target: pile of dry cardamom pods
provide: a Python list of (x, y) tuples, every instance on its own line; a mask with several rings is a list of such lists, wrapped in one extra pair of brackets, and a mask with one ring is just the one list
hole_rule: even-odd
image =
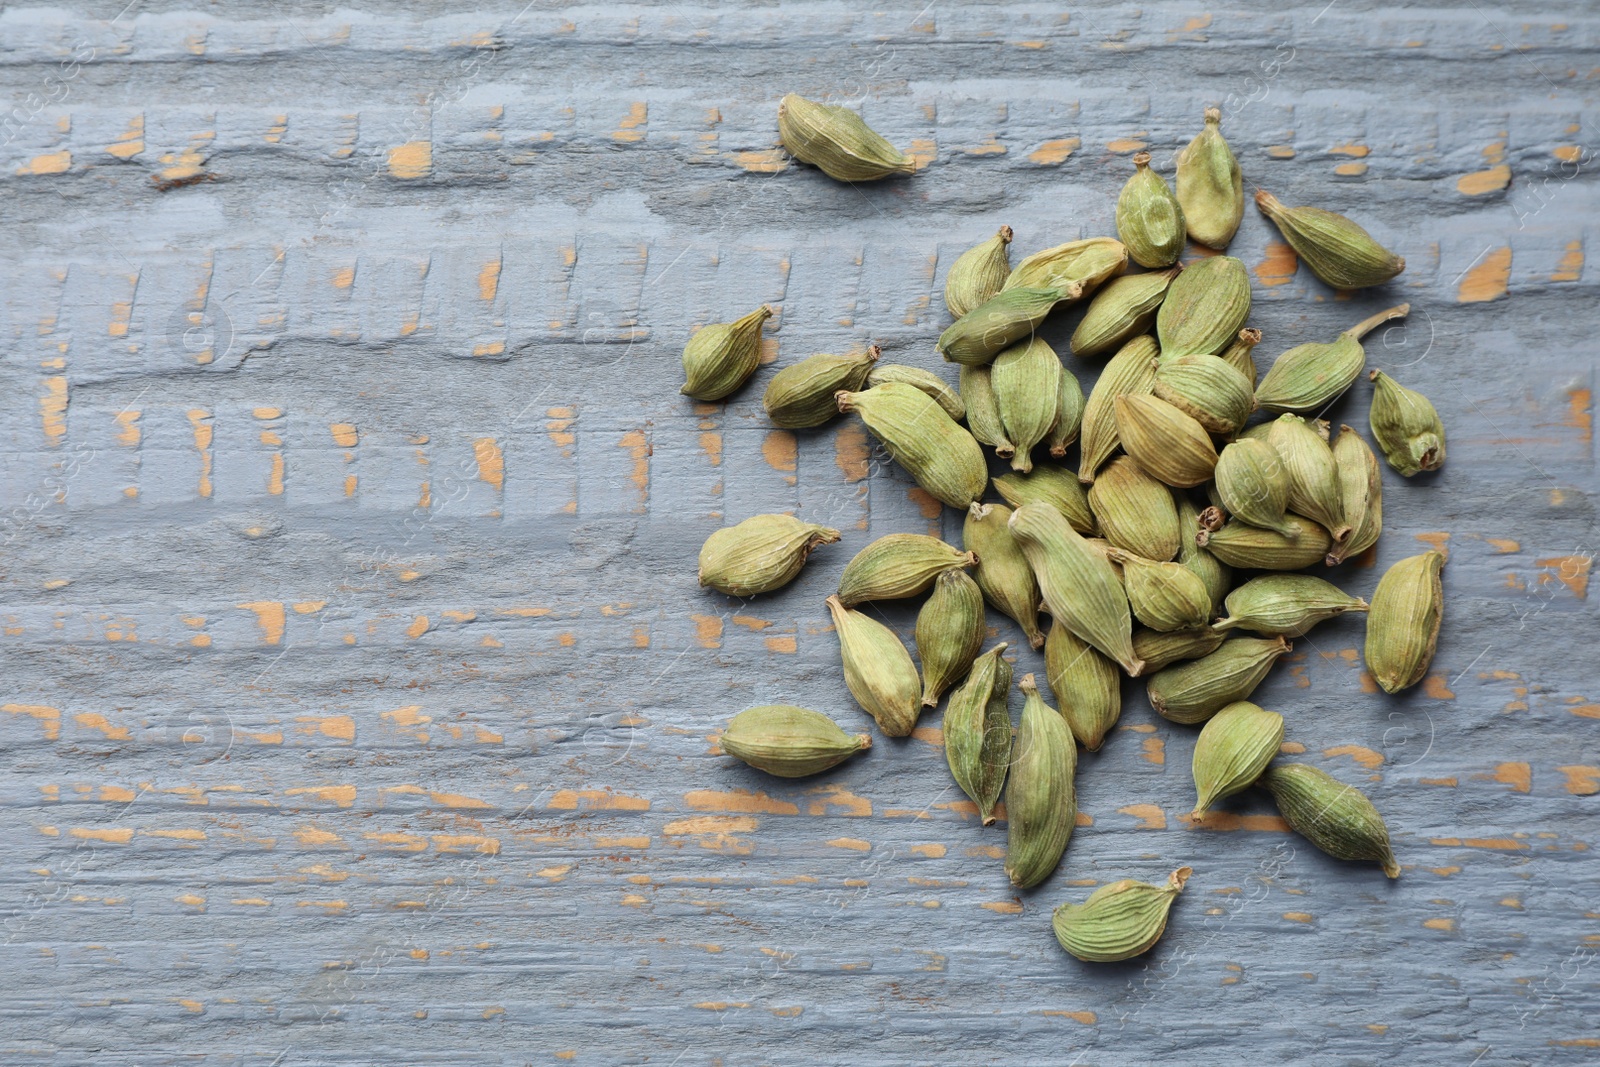
[[(848, 689), (886, 736), (903, 737), (948, 694), (942, 730), (950, 772), (990, 825), (1004, 789), (1008, 876), (1018, 888), (1037, 886), (1056, 869), (1074, 828), (1077, 745), (1096, 751), (1121, 714), (1121, 673), (1145, 680), (1150, 706), (1169, 721), (1200, 726), (1193, 757), (1197, 819), (1220, 800), (1256, 784), (1267, 788), (1290, 826), (1335, 858), (1377, 861), (1391, 878), (1400, 873), (1383, 820), (1363, 793), (1306, 764), (1278, 763), (1284, 718), (1248, 701), (1276, 660), (1321, 619), (1367, 611), (1366, 668), (1389, 694), (1416, 684), (1428, 669), (1441, 621), (1441, 553), (1430, 551), (1393, 564), (1369, 603), (1302, 569), (1336, 566), (1370, 548), (1381, 534), (1381, 464), (1357, 430), (1315, 419), (1363, 375), (1367, 331), (1409, 311), (1402, 303), (1321, 342), (1289, 347), (1257, 381), (1247, 268), (1224, 252), (1245, 211), (1240, 168), (1210, 108), (1201, 131), (1176, 157), (1175, 192), (1140, 153), (1115, 205), (1117, 236), (1071, 241), (1009, 264), (1010, 227), (957, 258), (948, 271), (944, 298), (954, 319), (935, 347), (960, 372), (958, 389), (924, 369), (878, 363), (880, 352), (812, 356), (773, 375), (763, 402), (774, 425), (798, 430), (853, 412), (928, 494), (966, 513), (963, 548), (920, 534), (890, 534), (866, 546), (847, 565), (829, 601)], [(712, 534), (699, 554), (699, 582), (737, 598), (767, 593), (794, 579), (814, 547), (838, 541), (840, 532), (787, 515), (762, 514)], [(1054, 932), (1065, 950), (1087, 961), (1124, 960), (1153, 946), (1191, 869), (1179, 868), (1163, 887), (1125, 879), (1054, 911)], [(723, 751), (775, 776), (821, 773), (871, 745), (817, 711), (767, 705), (736, 714), (720, 738)], [(912, 162), (849, 110), (788, 95), (779, 107), (779, 135), (791, 155), (846, 183), (912, 173)], [(1255, 201), (1317, 278), (1340, 291), (1386, 284), (1405, 264), (1348, 217), (1312, 207), (1287, 207), (1263, 191)], [(1438, 469), (1446, 457), (1443, 425), (1429, 400), (1374, 369), (1369, 423), (1373, 440), (1401, 476)], [(685, 395), (712, 402), (736, 392), (756, 371), (766, 306), (733, 322), (699, 329), (684, 348)], [(982, 652), (986, 604), (1014, 620), (1031, 646), (1043, 648), (1052, 710), (1031, 674), (1018, 682), (1026, 701), (1014, 736), (1007, 700), (1013, 677), (1004, 642)], [(1109, 357), (1089, 396), (1035, 330), (1057, 307), (1089, 301), (1069, 344), (1077, 358)], [(914, 628), (921, 673), (898, 636), (857, 605), (928, 594)], [(991, 479), (986, 445), (1011, 468)], [(1180, 268), (1187, 237), (1206, 251)], [(1236, 585), (1236, 571), (1260, 572)]]

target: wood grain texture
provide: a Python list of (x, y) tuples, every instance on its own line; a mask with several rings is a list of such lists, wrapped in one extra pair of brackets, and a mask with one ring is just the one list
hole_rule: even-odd
[[(0, 604), (4, 982), (0, 1059), (12, 1064), (1143, 1063), (1162, 1057), (1329, 1063), (1580, 1063), (1600, 1046), (1595, 814), (1600, 794), (1600, 689), (1593, 663), (1595, 282), (1584, 257), (1600, 208), (1593, 178), (1597, 16), (1579, 2), (1516, 18), (1477, 4), (1403, 11), (1359, 0), (1242, 13), (1171, 1), (1070, 12), (1039, 4), (530, 5), (441, 14), (431, 5), (62, 3), (0, 10), (0, 188), (4, 211)], [(888, 531), (960, 533), (850, 420), (794, 435), (768, 426), (758, 402), (769, 368), (724, 406), (679, 397), (681, 345), (692, 328), (773, 303), (767, 354), (778, 363), (876, 340), (889, 357), (937, 370), (943, 273), (954, 256), (1007, 222), (1022, 253), (1112, 228), (1116, 192), (1143, 147), (1164, 172), (1212, 102), (1253, 186), (1355, 215), (1410, 264), (1389, 291), (1338, 298), (1307, 275), (1252, 209), (1232, 249), (1253, 269), (1263, 356), (1336, 333), (1397, 296), (1414, 304), (1408, 324), (1368, 339), (1370, 361), (1431, 395), (1450, 429), (1448, 467), (1407, 484), (1386, 471), (1386, 530), (1375, 561), (1344, 567), (1342, 585), (1368, 596), (1383, 566), (1428, 544), (1448, 550), (1446, 619), (1433, 674), (1413, 692), (1387, 699), (1362, 675), (1359, 617), (1318, 627), (1259, 690), (1302, 758), (1368, 790), (1392, 829), (1403, 878), (1322, 857), (1251, 794), (1201, 828), (1188, 825), (1192, 731), (1159, 720), (1130, 685), (1123, 725), (1080, 769), (1080, 825), (1062, 869), (1039, 890), (1015, 895), (1002, 874), (1003, 828), (982, 829), (948, 778), (936, 718), (816, 781), (776, 782), (715, 753), (717, 727), (755, 702), (806, 703), (858, 728), (822, 602), (852, 552)], [(1049, 908), (1117, 877), (1159, 878), (1181, 863), (1196, 869), (1157, 951), (1122, 966), (1079, 965), (1053, 943)], [(788, 162), (775, 143), (775, 101), (788, 90), (849, 101), (923, 164), (915, 178), (852, 189)], [(843, 528), (790, 589), (746, 604), (697, 590), (694, 555), (716, 526), (775, 509)], [(1329, 416), (1364, 424), (1365, 383)], [(915, 606), (884, 605), (882, 616), (909, 636)], [(1064, 353), (1074, 314), (1045, 332)]]

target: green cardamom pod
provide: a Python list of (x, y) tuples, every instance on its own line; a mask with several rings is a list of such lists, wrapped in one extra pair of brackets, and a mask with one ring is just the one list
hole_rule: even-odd
[(948, 415), (939, 404), (914, 386), (893, 382), (858, 392), (842, 391), (835, 396), (841, 412), (858, 412), (867, 426), (896, 461), (905, 468), (925, 491), (945, 504), (963, 509), (981, 497), (988, 482), (987, 465), (978, 442)]
[(1272, 570), (1297, 570), (1312, 566), (1327, 555), (1334, 542), (1323, 525), (1289, 511), (1284, 520), (1293, 532), (1287, 534), (1260, 528), (1241, 521), (1230, 522), (1215, 531), (1201, 530), (1197, 537), (1197, 544), (1211, 552), (1216, 558), (1233, 567)]
[(1215, 486), (1223, 507), (1242, 522), (1291, 537), (1295, 529), (1285, 517), (1289, 494), (1289, 473), (1278, 452), (1269, 441), (1258, 438), (1245, 438), (1234, 441), (1222, 449), (1215, 470)]
[(679, 392), (702, 401), (711, 402), (723, 399), (741, 387), (759, 366), (762, 324), (774, 314), (769, 306), (764, 306), (734, 322), (707, 325), (694, 334), (684, 348), (682, 359), (686, 382)]
[(1359, 555), (1376, 543), (1382, 529), (1382, 485), (1381, 466), (1372, 450), (1355, 430), (1345, 424), (1331, 445), (1338, 469), (1344, 518), (1352, 526), (1351, 534), (1329, 552), (1326, 561), (1329, 566), (1337, 565), (1346, 559)]
[(1243, 216), (1244, 204), (1241, 172), (1237, 160), (1220, 132), (1221, 111), (1214, 107), (1205, 109), (1203, 130), (1178, 155), (1176, 161), (1176, 198), (1181, 206), (1188, 236), (1198, 243), (1218, 250), (1225, 249), (1237, 231)]
[(1245, 583), (1230, 593), (1225, 602), (1226, 616), (1213, 624), (1218, 631), (1239, 628), (1270, 636), (1300, 637), (1320, 622), (1348, 612), (1364, 612), (1369, 609), (1366, 600), (1351, 596), (1327, 581), (1310, 575), (1296, 574), (1262, 575)]
[(934, 581), (933, 590), (917, 616), (914, 633), (917, 652), (922, 664), (923, 685), (922, 704), (927, 707), (935, 707), (947, 689), (963, 677), (980, 651), (986, 632), (983, 595), (975, 580), (962, 569), (952, 569), (941, 573)]
[(974, 308), (984, 303), (999, 293), (1010, 273), (1008, 247), (1013, 239), (1013, 230), (1008, 226), (1001, 226), (995, 236), (963, 253), (951, 266), (946, 278), (945, 293), (946, 305), (952, 316), (958, 319)]
[(772, 422), (779, 427), (794, 429), (821, 426), (839, 413), (834, 396), (839, 390), (859, 390), (882, 351), (874, 344), (861, 356), (815, 355), (779, 371), (768, 384), (763, 401), (764, 408)]
[[(1058, 356), (1046, 342), (1036, 337), (1007, 348), (996, 356), (990, 366), (991, 383), (1002, 425), (1014, 451), (1010, 456), (1012, 469), (1025, 474), (1032, 470), (1031, 450), (1048, 436), (1059, 416), (1061, 381), (1065, 373)], [(996, 449), (1002, 458), (1008, 458), (1003, 450)]]
[(1199, 515), (1193, 503), (1183, 493), (1174, 491), (1179, 530), (1179, 546), (1177, 560), (1202, 579), (1213, 606), (1221, 602), (1231, 587), (1232, 569), (1196, 542), (1201, 528)]
[(1163, 935), (1172, 903), (1181, 892), (1193, 870), (1186, 866), (1173, 871), (1164, 887), (1129, 879), (1123, 879), (1098, 888), (1081, 904), (1064, 903), (1053, 911), (1052, 925), (1056, 938), (1066, 952), (1085, 962), (1116, 962), (1133, 958), (1150, 950)]
[(1124, 585), (1134, 618), (1150, 628), (1161, 632), (1204, 627), (1211, 620), (1211, 599), (1201, 578), (1179, 563), (1153, 561), (1114, 547), (1109, 556), (1123, 568)]
[(1181, 206), (1163, 177), (1151, 169), (1149, 152), (1139, 152), (1132, 159), (1137, 171), (1125, 184), (1118, 197), (1115, 219), (1118, 236), (1127, 247), (1130, 257), (1141, 266), (1154, 269), (1169, 267), (1177, 262), (1185, 244), (1185, 225)]
[(1193, 418), (1209, 433), (1231, 436), (1241, 429), (1257, 405), (1252, 381), (1222, 357), (1204, 354), (1174, 356), (1160, 360), (1156, 369), (1153, 393)]
[(1258, 780), (1279, 750), (1284, 734), (1283, 716), (1244, 700), (1225, 706), (1205, 723), (1196, 742), (1192, 762), (1192, 772), (1197, 791), (1197, 803), (1191, 815), (1197, 819), (1203, 816), (1216, 801), (1243, 791)]
[(1161, 352), (1167, 356), (1201, 353), (1218, 354), (1234, 342), (1249, 313), (1251, 301), (1248, 271), (1241, 260), (1229, 256), (1213, 256), (1188, 265), (1171, 284), (1157, 315), (1156, 330)]
[(1001, 655), (1008, 647), (1003, 641), (974, 661), (965, 682), (952, 693), (942, 723), (945, 752), (953, 778), (977, 807), (982, 826), (995, 822), (995, 810), (1010, 762), (1012, 747), (1012, 727), (1007, 702), (1012, 680), (1012, 666)]
[(1326, 438), (1297, 415), (1285, 414), (1273, 422), (1268, 441), (1278, 452), (1288, 474), (1288, 507), (1292, 512), (1310, 518), (1325, 527), (1336, 544), (1348, 536), (1350, 529), (1342, 514), (1342, 499), (1337, 466)]
[(1258, 371), (1254, 362), (1253, 351), (1262, 341), (1262, 331), (1251, 326), (1240, 330), (1235, 339), (1222, 353), (1221, 357), (1245, 376), (1254, 388), (1258, 378)]
[(1402, 304), (1374, 314), (1341, 334), (1331, 343), (1306, 343), (1292, 347), (1279, 356), (1256, 389), (1256, 398), (1262, 408), (1274, 412), (1304, 412), (1322, 409), (1345, 392), (1361, 374), (1366, 360), (1362, 339), (1376, 326), (1409, 314), (1409, 304)]
[(975, 502), (970, 506), (964, 524), (964, 545), (978, 560), (973, 576), (988, 603), (1017, 622), (1033, 648), (1038, 648), (1045, 643), (1045, 636), (1041, 629), (1038, 614), (1041, 596), (1033, 570), (1012, 536), (1008, 524), (1012, 509), (1004, 505)]
[(1056, 620), (1052, 625), (1044, 646), (1047, 679), (1060, 711), (1075, 738), (1089, 751), (1098, 751), (1110, 729), (1114, 727), (1121, 714), (1121, 675), (1117, 665)]
[(960, 550), (934, 537), (919, 534), (895, 533), (880, 537), (858, 552), (846, 566), (840, 580), (838, 595), (844, 607), (852, 607), (864, 601), (913, 597), (926, 591), (940, 574), (948, 569), (971, 567), (978, 561), (973, 553)]
[(1393, 854), (1388, 832), (1381, 816), (1368, 798), (1353, 786), (1346, 785), (1319, 769), (1303, 764), (1286, 764), (1268, 768), (1261, 781), (1272, 794), (1286, 822), (1320, 850), (1339, 859), (1377, 861), (1389, 878), (1399, 878), (1400, 868)]
[(1079, 436), (1085, 405), (1085, 397), (1077, 378), (1063, 368), (1059, 382), (1056, 423), (1047, 437), (1048, 450), (1051, 457), (1059, 459), (1065, 457), (1067, 449)]
[(1428, 670), (1436, 648), (1443, 607), (1441, 571), (1446, 559), (1439, 551), (1430, 551), (1395, 562), (1384, 574), (1373, 595), (1367, 624), (1365, 659), (1369, 671), (1386, 693), (1397, 693), (1419, 682)]
[(1118, 663), (1131, 676), (1139, 675), (1144, 665), (1132, 654), (1130, 609), (1125, 593), (1109, 560), (1091, 547), (1056, 509), (1044, 504), (1026, 504), (1014, 510), (1008, 526), (1034, 571), (1048, 612), (1082, 639)]
[(1014, 446), (1005, 435), (993, 389), (990, 367), (986, 365), (962, 365), (959, 372), (959, 391), (966, 407), (968, 428), (976, 440), (1008, 455), (1014, 452)]
[(1227, 637), (1225, 632), (1208, 629), (1163, 632), (1145, 628), (1136, 628), (1133, 634), (1134, 653), (1146, 663), (1146, 673), (1152, 675), (1176, 662), (1199, 659), (1217, 650)]
[(915, 171), (915, 163), (867, 125), (860, 115), (849, 108), (818, 103), (792, 93), (780, 100), (778, 116), (779, 135), (784, 148), (798, 160), (816, 166), (830, 177), (843, 182), (866, 182)]
[(1227, 639), (1214, 651), (1198, 659), (1167, 667), (1150, 675), (1147, 686), (1147, 695), (1154, 710), (1171, 721), (1186, 724), (1201, 723), (1232, 702), (1247, 700), (1268, 673), (1276, 660), (1293, 648), (1284, 638), (1260, 639), (1233, 637)]
[(914, 728), (920, 711), (921, 680), (909, 653), (900, 639), (891, 629), (859, 611), (846, 608), (835, 595), (826, 600), (840, 641), (842, 665), (847, 687), (860, 706), (872, 716), (885, 735), (893, 737), (908, 736)]
[(776, 776), (790, 778), (805, 777), (823, 772), (871, 746), (870, 735), (848, 735), (830, 718), (818, 712), (794, 706), (771, 705), (750, 708), (733, 717), (719, 739), (721, 749), (751, 766)]
[(1384, 284), (1405, 270), (1405, 260), (1382, 246), (1361, 226), (1341, 214), (1313, 207), (1287, 207), (1269, 193), (1259, 190), (1255, 194), (1256, 205), (1278, 228), (1298, 256), (1321, 281), (1336, 289), (1351, 290)]
[(840, 531), (781, 514), (765, 514), (751, 517), (736, 525), (717, 530), (705, 541), (698, 557), (698, 582), (731, 596), (748, 597), (778, 589), (795, 578), (816, 546), (840, 541)]
[(1096, 534), (1098, 529), (1085, 487), (1069, 470), (1053, 464), (1039, 463), (1027, 474), (1011, 472), (996, 476), (993, 480), (994, 488), (1010, 506), (1017, 507), (1027, 503), (1045, 503), (1059, 511), (1079, 533), (1087, 537)]
[(1108, 283), (1093, 298), (1069, 342), (1072, 353), (1082, 357), (1098, 356), (1113, 351), (1135, 337), (1148, 332), (1154, 323), (1156, 314), (1178, 269), (1120, 276)]
[(1087, 493), (1088, 503), (1105, 538), (1113, 545), (1153, 560), (1171, 560), (1179, 553), (1181, 540), (1180, 525), (1173, 495), (1167, 486), (1146, 474), (1138, 464), (1127, 456), (1120, 456), (1105, 467)]
[(892, 382), (907, 384), (921, 391), (937, 402), (952, 420), (959, 422), (967, 417), (966, 406), (960, 394), (935, 373), (924, 369), (901, 364), (875, 364), (867, 373), (865, 383), (869, 388)]
[(1087, 398), (1081, 424), (1079, 480), (1086, 485), (1093, 482), (1099, 469), (1119, 446), (1115, 417), (1115, 400), (1121, 395), (1151, 393), (1154, 381), (1154, 363), (1159, 354), (1155, 339), (1146, 334), (1126, 343), (1106, 364)]
[(1115, 398), (1114, 413), (1118, 437), (1124, 449), (1151, 476), (1170, 486), (1184, 488), (1200, 485), (1210, 480), (1218, 459), (1217, 451), (1206, 429), (1196, 420), (1169, 402), (1149, 394), (1127, 394)]
[(1009, 288), (970, 311), (944, 330), (936, 344), (937, 349), (947, 361), (965, 365), (986, 365), (999, 353), (1022, 339), (1030, 337), (1058, 302), (1076, 298), (1076, 286), (1072, 289), (1035, 287)]
[(1375, 369), (1369, 376), (1375, 385), (1370, 411), (1370, 423), (1374, 439), (1383, 451), (1391, 467), (1405, 477), (1411, 477), (1420, 471), (1437, 471), (1445, 461), (1445, 433), (1442, 421), (1432, 403), (1422, 394), (1402, 386), (1381, 371)]
[(1018, 685), (1026, 696), (1005, 795), (1008, 826), (1006, 872), (1013, 885), (1024, 890), (1042, 882), (1055, 870), (1073, 832), (1077, 811), (1075, 785), (1077, 754), (1075, 741), (1064, 718), (1045, 704), (1039, 693), (1032, 674), (1025, 675)]
[(1128, 251), (1122, 243), (1111, 238), (1100, 237), (1070, 242), (1040, 251), (1024, 259), (1010, 272), (1003, 289), (1026, 288), (1058, 288), (1068, 292), (1064, 299), (1071, 301), (1086, 295), (1110, 278), (1123, 272), (1127, 262)]

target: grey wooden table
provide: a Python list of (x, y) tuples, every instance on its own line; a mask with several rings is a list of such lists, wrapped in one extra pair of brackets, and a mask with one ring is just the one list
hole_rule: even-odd
[[(1581, 1063), (1596, 1057), (1600, 684), (1595, 675), (1594, 273), (1584, 259), (1600, 210), (1593, 173), (1600, 14), (1576, 1), (1515, 17), (1476, 3), (1407, 12), (1360, 0), (1231, 11), (1175, 2), (1071, 10), (1048, 4), (506, 5), (446, 14), (430, 5), (61, 2), (0, 10), (3, 514), (0, 1059), (14, 1064), (875, 1063)], [(780, 362), (877, 340), (893, 358), (936, 369), (943, 272), (953, 255), (1008, 222), (1022, 252), (1111, 229), (1115, 193), (1141, 147), (1166, 170), (1213, 103), (1253, 185), (1357, 215), (1411, 264), (1392, 291), (1338, 300), (1295, 265), (1252, 209), (1232, 250), (1252, 267), (1263, 356), (1340, 330), (1398, 295), (1415, 306), (1409, 324), (1368, 341), (1371, 362), (1428, 391), (1449, 425), (1449, 465), (1437, 478), (1389, 479), (1378, 564), (1344, 576), (1363, 595), (1388, 563), (1430, 544), (1449, 551), (1447, 619), (1430, 679), (1396, 700), (1362, 679), (1359, 618), (1318, 628), (1258, 693), (1288, 719), (1289, 750), (1372, 793), (1394, 832), (1403, 878), (1323, 857), (1250, 796), (1208, 830), (1189, 826), (1191, 731), (1159, 720), (1130, 685), (1123, 725), (1080, 773), (1082, 820), (1062, 870), (1036, 892), (1013, 893), (1002, 872), (1003, 829), (980, 829), (947, 776), (937, 722), (813, 782), (778, 783), (714, 753), (718, 725), (750, 703), (792, 700), (864, 723), (845, 693), (822, 599), (855, 549), (891, 530), (960, 533), (849, 420), (797, 435), (770, 429), (759, 410), (762, 376), (724, 407), (681, 399), (678, 354), (691, 327), (773, 303), (770, 355)], [(1123, 966), (1079, 965), (1053, 943), (1049, 909), (1119, 876), (1158, 879), (1181, 862), (1196, 870), (1160, 948)], [(925, 165), (913, 179), (853, 190), (786, 162), (775, 143), (775, 101), (788, 90), (850, 102)], [(788, 509), (846, 531), (786, 592), (743, 604), (696, 590), (694, 553), (720, 523)], [(1364, 420), (1365, 384), (1333, 418)], [(1063, 351), (1073, 315), (1045, 332)], [(911, 607), (883, 609), (907, 633)]]

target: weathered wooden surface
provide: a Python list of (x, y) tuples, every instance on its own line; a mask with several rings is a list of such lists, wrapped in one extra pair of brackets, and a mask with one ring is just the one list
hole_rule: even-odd
[[(1356, 0), (1237, 14), (1174, 2), (1070, 13), (1040, 5), (529, 7), (437, 15), (433, 5), (137, 4), (64, 2), (0, 12), (0, 196), (4, 197), (3, 606), (3, 1060), (10, 1063), (1144, 1063), (1162, 1057), (1303, 1062), (1578, 1063), (1595, 1056), (1600, 686), (1594, 676), (1594, 281), (1583, 260), (1596, 217), (1593, 7), (1515, 18), (1481, 5), (1396, 13)], [(1429, 543), (1449, 550), (1447, 619), (1432, 677), (1393, 700), (1362, 679), (1359, 618), (1320, 627), (1259, 691), (1310, 762), (1369, 789), (1394, 830), (1403, 878), (1322, 857), (1251, 796), (1214, 830), (1188, 826), (1192, 731), (1159, 721), (1132, 687), (1122, 728), (1080, 772), (1082, 822), (1062, 870), (1039, 891), (1014, 895), (1001, 870), (1002, 830), (979, 830), (947, 776), (936, 724), (813, 783), (779, 784), (712, 753), (717, 725), (752, 702), (797, 701), (861, 722), (842, 686), (822, 600), (851, 552), (895, 529), (959, 534), (848, 421), (799, 435), (771, 431), (758, 410), (763, 376), (724, 408), (680, 399), (678, 353), (690, 328), (772, 302), (778, 360), (877, 339), (894, 358), (936, 368), (943, 270), (955, 253), (1009, 222), (1022, 252), (1110, 228), (1115, 194), (1139, 146), (1165, 168), (1214, 101), (1252, 184), (1358, 215), (1411, 263), (1393, 291), (1337, 301), (1291, 262), (1252, 209), (1233, 249), (1254, 269), (1264, 356), (1341, 329), (1399, 293), (1416, 307), (1408, 326), (1368, 342), (1373, 362), (1430, 393), (1450, 427), (1449, 467), (1438, 478), (1388, 479), (1380, 567)], [(1165, 941), (1147, 960), (1091, 969), (1059, 952), (1048, 909), (1117, 876), (1157, 878), (1181, 862), (1196, 868)], [(788, 89), (862, 102), (869, 120), (927, 164), (915, 179), (852, 190), (775, 152), (774, 103)], [(785, 593), (741, 604), (695, 589), (697, 545), (721, 521), (788, 508), (846, 530)], [(1365, 384), (1333, 417), (1365, 420)], [(1343, 576), (1368, 594), (1378, 568)], [(910, 608), (883, 612), (909, 634)]]

